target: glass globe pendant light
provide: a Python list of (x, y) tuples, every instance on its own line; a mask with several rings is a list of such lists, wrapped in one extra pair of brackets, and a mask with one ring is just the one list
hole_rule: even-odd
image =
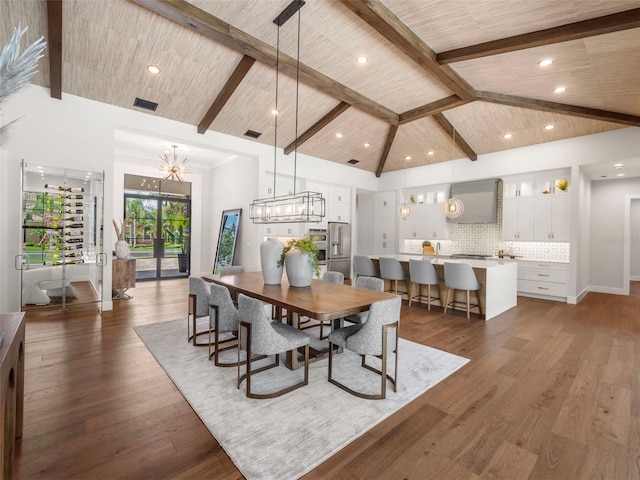
[[(460, 199), (453, 196), (453, 182), (454, 178), (453, 171), (453, 162), (452, 164), (452, 196), (447, 201), (445, 205), (445, 213), (447, 218), (457, 218), (463, 213), (464, 209), (464, 204)], [(452, 162), (454, 161), (455, 155), (455, 129), (454, 127), (452, 138)]]

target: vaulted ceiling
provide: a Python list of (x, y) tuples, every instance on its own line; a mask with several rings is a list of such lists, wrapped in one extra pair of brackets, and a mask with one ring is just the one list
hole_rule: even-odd
[[(14, 26), (29, 26), (23, 46), (43, 35), (50, 44), (33, 83), (50, 88), (52, 96), (63, 101), (66, 93), (187, 123), (204, 135), (209, 129), (244, 138), (248, 129), (262, 134), (256, 141), (281, 147), (289, 154), (295, 147), (300, 152), (344, 164), (353, 159), (359, 161), (352, 166), (378, 174), (463, 157), (476, 160), (478, 155), (616, 129), (640, 125), (640, 1), (610, 0), (361, 0), (308, 0), (300, 10), (300, 32), (298, 36), (298, 13), (280, 27), (280, 50), (276, 49), (278, 28), (274, 21), (292, 0), (48, 0), (3, 0), (0, 4), (0, 40), (6, 45)], [(136, 97), (158, 104), (156, 111), (142, 110), (134, 105)], [(278, 109), (277, 138), (272, 110), (276, 103), (276, 59), (278, 63)], [(162, 72), (152, 76), (146, 66), (157, 65)], [(554, 62), (545, 68), (538, 64), (546, 58)], [(369, 61), (361, 65), (356, 59), (362, 55)], [(566, 89), (561, 93), (553, 93), (558, 86)], [(299, 99), (296, 123), (296, 95)]]

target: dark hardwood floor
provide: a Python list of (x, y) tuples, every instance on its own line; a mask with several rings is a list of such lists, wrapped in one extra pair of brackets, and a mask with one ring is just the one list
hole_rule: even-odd
[[(332, 457), (305, 477), (309, 479), (451, 479), (456, 478), (551, 479), (640, 479), (640, 285), (634, 283), (629, 297), (590, 293), (578, 306), (519, 297), (518, 307), (487, 322), (476, 319), (467, 322), (463, 312), (445, 315), (437, 307), (428, 312), (425, 305), (403, 305), (400, 336), (472, 359), (470, 363)], [(130, 292), (134, 299), (116, 301), (113, 311), (99, 315), (93, 307), (71, 305), (66, 313), (50, 308), (27, 312), (25, 425), (23, 438), (17, 443), (17, 479), (163, 479), (186, 478), (236, 479), (242, 476), (138, 338), (132, 326), (186, 317), (187, 280), (140, 282)]]

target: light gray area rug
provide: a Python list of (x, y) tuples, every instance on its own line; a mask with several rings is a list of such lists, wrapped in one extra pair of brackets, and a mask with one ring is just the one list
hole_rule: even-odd
[[(258, 400), (245, 398), (244, 383), (239, 391), (236, 387), (236, 367), (216, 367), (207, 358), (207, 348), (193, 346), (185, 340), (186, 319), (135, 327), (136, 332), (213, 435), (247, 479), (296, 479), (313, 469), (348, 444), (466, 364), (469, 360), (446, 352), (401, 339), (399, 347), (398, 393), (387, 387), (387, 400), (365, 400), (350, 395), (327, 381), (327, 358), (310, 364), (309, 385), (274, 399)], [(355, 388), (373, 391), (380, 386), (380, 377), (360, 367), (360, 357), (350, 352), (334, 355), (334, 378)], [(291, 371), (282, 366), (257, 375), (251, 380), (256, 391), (298, 382), (303, 374), (302, 369)], [(237, 354), (233, 349), (226, 360), (236, 359)]]

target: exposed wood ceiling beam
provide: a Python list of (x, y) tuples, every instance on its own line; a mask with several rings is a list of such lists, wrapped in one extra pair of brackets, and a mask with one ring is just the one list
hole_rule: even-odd
[(241, 60), (224, 86), (201, 121), (198, 126), (198, 133), (204, 134), (233, 94), (255, 62), (254, 58), (245, 55)]
[(398, 129), (398, 125), (390, 125), (389, 132), (384, 146), (380, 161), (376, 173), (376, 177), (380, 177), (382, 173), (395, 137)]
[(457, 132), (454, 138), (454, 127), (442, 113), (438, 113), (433, 116), (434, 120), (438, 123), (441, 128), (451, 137), (460, 148), (467, 156), (470, 160), (475, 161), (477, 160), (477, 155), (460, 134)]
[(467, 100), (474, 100), (474, 89), (450, 67), (438, 65), (434, 51), (392, 13), (380, 0), (363, 0), (359, 1), (349, 0), (341, 0), (343, 4), (367, 23), (376, 31), (383, 36), (430, 74), (435, 77), (460, 98)]
[(428, 116), (430, 116), (464, 104), (469, 103), (469, 101), (460, 99), (456, 94), (451, 96), (447, 97), (400, 114), (399, 119), (399, 126)]
[(631, 10), (542, 30), (469, 46), (438, 53), (436, 58), (439, 64), (445, 64), (525, 49), (573, 40), (640, 27), (640, 7)]
[(478, 91), (476, 93), (478, 100), (504, 105), (549, 112), (609, 122), (634, 126), (640, 126), (640, 116), (626, 114), (585, 107), (564, 104), (547, 101), (490, 92)]
[[(223, 21), (184, 0), (130, 0), (135, 3), (163, 16), (230, 48), (237, 50), (259, 61), (275, 68), (276, 62), (276, 49), (268, 44), (243, 32)], [(301, 63), (299, 76), (300, 81), (388, 123), (397, 124), (398, 120), (398, 114), (340, 83)], [(279, 66), (280, 72), (296, 79), (296, 59), (281, 52), (279, 56)]]
[(61, 99), (62, 91), (62, 0), (47, 0), (47, 16), (48, 28), (47, 43), (50, 67), (50, 94), (52, 98)]
[(284, 153), (288, 155), (301, 145), (307, 141), (320, 131), (350, 107), (349, 103), (341, 102), (327, 114), (301, 135), (284, 149)]

